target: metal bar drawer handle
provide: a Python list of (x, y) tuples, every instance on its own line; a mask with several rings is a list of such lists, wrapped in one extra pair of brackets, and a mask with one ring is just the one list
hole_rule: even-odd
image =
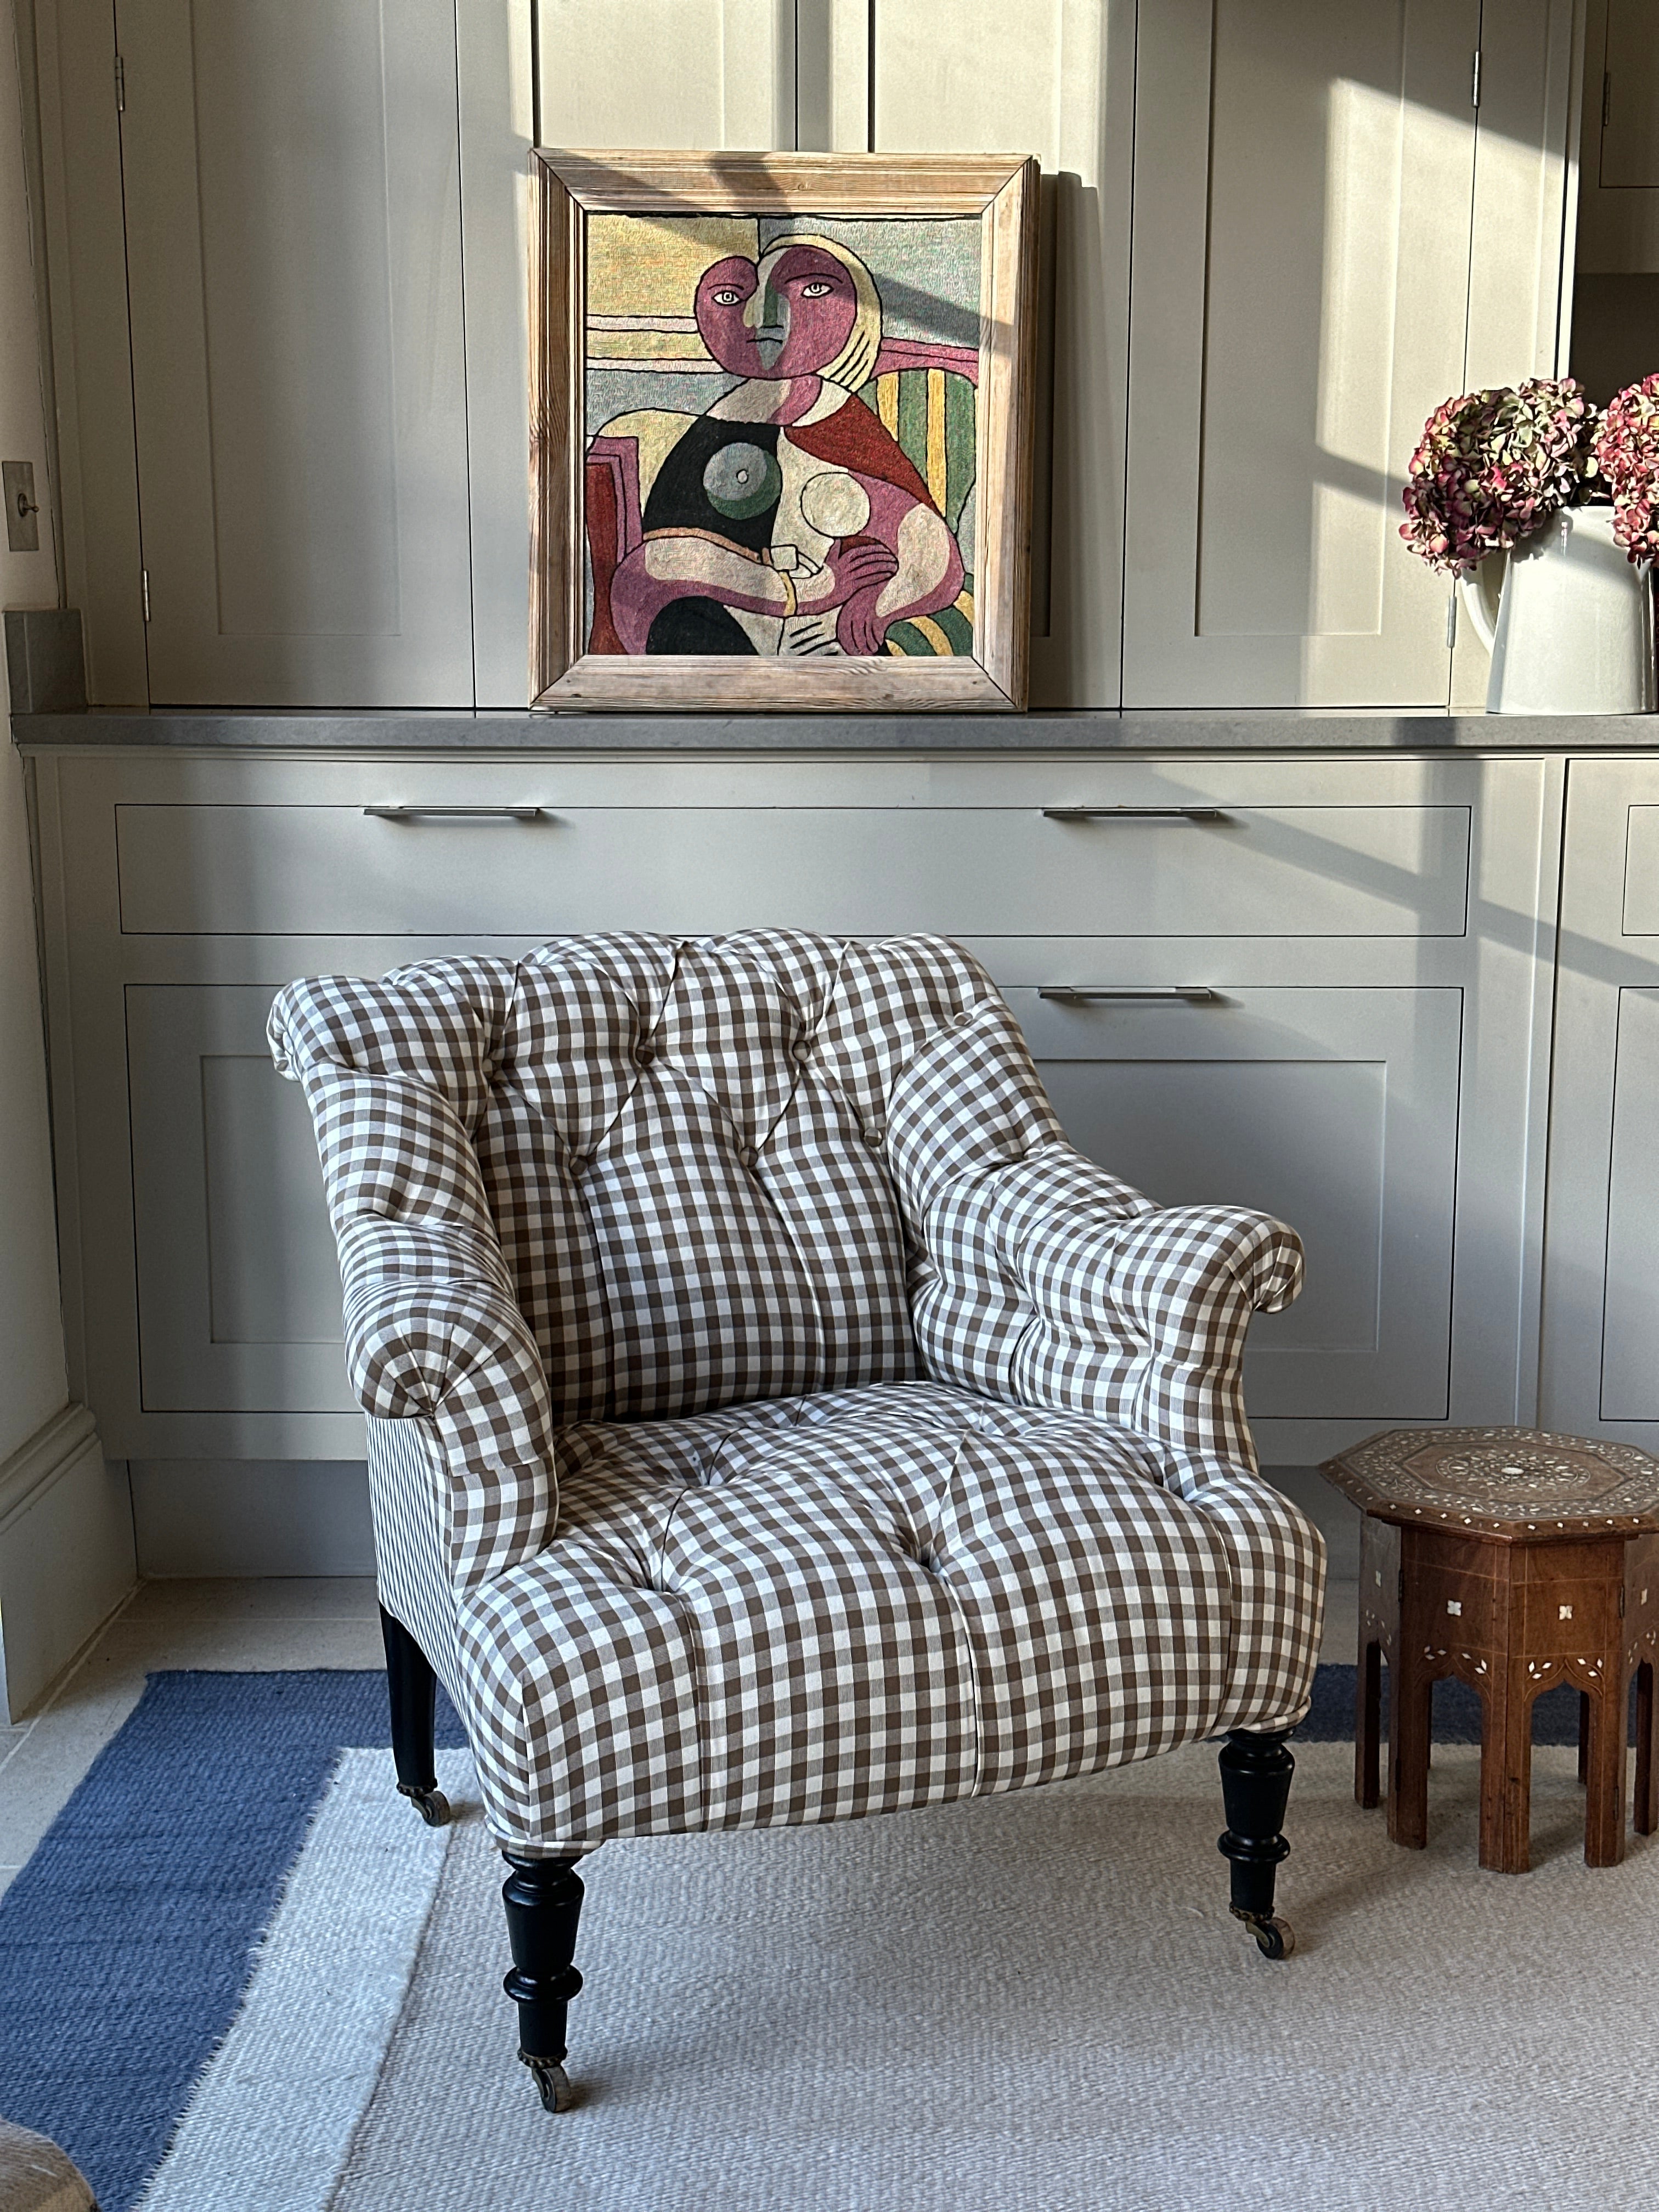
[(1121, 806), (1097, 808), (1079, 806), (1042, 809), (1043, 817), (1056, 821), (1143, 820), (1220, 821), (1229, 818), (1224, 811), (1216, 806), (1141, 807)]
[(1196, 1004), (1218, 1002), (1220, 994), (1212, 987), (1193, 985), (1168, 987), (1120, 987), (1094, 988), (1063, 986), (1040, 987), (1038, 993), (1039, 999), (1064, 1003), (1084, 1003), (1103, 1001), (1176, 1001)]
[(389, 820), (407, 820), (417, 818), (483, 818), (530, 821), (540, 818), (544, 811), (539, 805), (368, 805), (362, 809), (364, 816)]

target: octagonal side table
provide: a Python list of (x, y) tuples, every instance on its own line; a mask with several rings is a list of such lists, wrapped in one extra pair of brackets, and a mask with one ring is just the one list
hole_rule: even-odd
[(1615, 1865), (1625, 1857), (1626, 1713), (1632, 1674), (1638, 1685), (1635, 1828), (1645, 1835), (1659, 1827), (1655, 1666), (1659, 1656), (1659, 1462), (1631, 1446), (1507, 1427), (1390, 1431), (1335, 1456), (1320, 1470), (1363, 1510), (1356, 1725), (1356, 1797), (1364, 1808), (1378, 1804), (1381, 1662), (1391, 1669), (1387, 1802), (1390, 1838), (1411, 1848), (1425, 1844), (1432, 1683), (1449, 1674), (1469, 1683), (1482, 1701), (1480, 1865), (1512, 1874), (1528, 1869), (1532, 1705), (1540, 1692), (1569, 1681), (1580, 1692), (1580, 1778), (1587, 1786), (1585, 1860), (1592, 1868)]

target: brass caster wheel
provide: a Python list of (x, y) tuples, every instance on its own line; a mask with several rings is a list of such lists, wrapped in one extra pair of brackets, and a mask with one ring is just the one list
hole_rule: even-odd
[(1281, 1917), (1241, 1914), (1237, 1916), (1244, 1920), (1254, 1936), (1261, 1954), (1268, 1960), (1281, 1960), (1289, 1957), (1294, 1952), (1296, 1942), (1294, 1931), (1290, 1923)]
[(428, 1826), (436, 1827), (447, 1825), (451, 1820), (452, 1810), (447, 1797), (438, 1789), (419, 1790), (409, 1785), (398, 1784), (398, 1793), (412, 1802)]
[(572, 2109), (576, 2100), (574, 2091), (562, 2066), (556, 2062), (520, 2052), (520, 2059), (532, 2071), (543, 2109), (550, 2112), (563, 2112)]

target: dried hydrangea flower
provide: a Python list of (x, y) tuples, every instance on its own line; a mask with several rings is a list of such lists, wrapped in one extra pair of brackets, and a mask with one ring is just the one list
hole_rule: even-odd
[(1608, 404), (1595, 439), (1595, 460), (1612, 495), (1614, 511), (1614, 535), (1633, 564), (1650, 563), (1659, 554), (1659, 373), (1621, 391)]
[(1536, 530), (1572, 499), (1596, 467), (1590, 447), (1596, 415), (1575, 379), (1528, 380), (1517, 388), (1498, 387), (1449, 399), (1434, 410), (1412, 456), (1402, 497), (1407, 517), (1400, 534), (1431, 568), (1455, 577), (1469, 573), (1490, 551), (1506, 549)]

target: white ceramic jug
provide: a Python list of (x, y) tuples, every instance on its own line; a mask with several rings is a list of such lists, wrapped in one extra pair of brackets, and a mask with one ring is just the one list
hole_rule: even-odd
[(1510, 715), (1653, 713), (1656, 706), (1655, 641), (1650, 565), (1632, 566), (1613, 537), (1612, 507), (1562, 508), (1548, 523), (1504, 555), (1491, 555), (1460, 586), (1465, 607), (1492, 656), (1486, 711)]

